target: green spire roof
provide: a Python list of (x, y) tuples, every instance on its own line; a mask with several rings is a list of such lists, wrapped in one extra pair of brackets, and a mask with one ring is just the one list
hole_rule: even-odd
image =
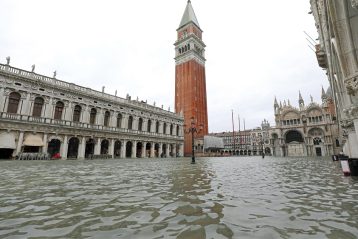
[(197, 19), (190, 0), (188, 0), (186, 8), (180, 23), (179, 28), (183, 27), (184, 26), (191, 22), (193, 22), (196, 26), (200, 28), (200, 26)]

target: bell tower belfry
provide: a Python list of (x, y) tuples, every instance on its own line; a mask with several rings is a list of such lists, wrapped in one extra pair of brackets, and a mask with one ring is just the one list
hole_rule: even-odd
[[(202, 137), (208, 134), (208, 125), (207, 102), (206, 89), (205, 60), (205, 48), (206, 46), (202, 40), (202, 31), (195, 14), (190, 0), (188, 1), (178, 29), (177, 30), (177, 40), (175, 43), (175, 61), (176, 65), (175, 72), (175, 112), (184, 114), (184, 124), (188, 127), (190, 127), (192, 117), (197, 128), (202, 127), (202, 131), (195, 136), (198, 137)], [(184, 155), (191, 155), (191, 145), (192, 143), (190, 135), (184, 135)]]

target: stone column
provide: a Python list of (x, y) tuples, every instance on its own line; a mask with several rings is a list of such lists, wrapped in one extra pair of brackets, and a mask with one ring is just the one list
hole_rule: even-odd
[(47, 153), (47, 149), (48, 145), (47, 140), (48, 140), (48, 136), (45, 132), (43, 136), (43, 140), (44, 146), (42, 148), (42, 152), (45, 153)]
[(136, 141), (132, 141), (132, 153), (131, 158), (136, 158), (136, 150), (137, 142)]
[(111, 139), (109, 149), (109, 155), (111, 155), (112, 160), (114, 157), (114, 148), (115, 140), (113, 139)]
[(116, 126), (117, 120), (117, 116), (116, 118), (117, 113), (112, 111), (110, 111), (111, 114), (109, 126), (112, 127), (116, 127), (117, 125)]
[(81, 144), (80, 142), (79, 148), (78, 159), (84, 159), (85, 157), (86, 140), (86, 137), (82, 137)]
[(30, 93), (27, 93), (26, 97), (23, 101), (22, 99), (22, 107), (18, 107), (20, 108), (22, 109), (18, 109), (18, 113), (19, 113), (23, 115), (29, 115), (30, 101)]
[(146, 158), (147, 157), (146, 152), (146, 144), (144, 141), (142, 144), (142, 149), (141, 158)]
[(137, 116), (133, 116), (133, 120), (132, 129), (134, 130), (138, 130), (138, 126), (139, 118)]
[(142, 130), (144, 132), (148, 132), (147, 129), (148, 125), (147, 127), (148, 123), (148, 119), (143, 119)]
[(161, 157), (163, 150), (163, 144), (161, 143), (159, 143), (159, 150), (158, 154), (160, 154), (157, 156)]
[(18, 142), (16, 150), (16, 155), (18, 155), (21, 151), (22, 146), (23, 142), (24, 132), (20, 131)]
[(182, 157), (184, 156), (184, 145), (182, 144), (180, 144), (179, 149), (179, 156)]
[(52, 118), (53, 106), (53, 99), (50, 97), (48, 101), (45, 105), (46, 109), (45, 110), (45, 117), (48, 118)]
[(150, 154), (150, 158), (154, 158), (155, 156), (155, 142), (152, 142), (151, 145)]
[(73, 111), (73, 107), (72, 102), (67, 102), (69, 103), (65, 103), (65, 114), (64, 119), (67, 121), (72, 121)]
[(104, 119), (103, 115), (104, 117), (104, 112), (102, 108), (97, 111), (97, 115), (96, 124), (99, 125), (104, 125)]
[(128, 129), (128, 117), (130, 116), (126, 115), (122, 115), (122, 119), (121, 126), (122, 129)]
[(4, 88), (0, 88), (0, 112), (3, 112), (4, 107), (3, 107), (5, 104), (5, 97), (4, 93), (5, 89)]
[(60, 152), (62, 160), (63, 159), (67, 159), (68, 143), (68, 139), (66, 134), (64, 137), (63, 143), (61, 144), (61, 148)]
[(173, 157), (176, 157), (176, 146), (177, 148), (176, 144), (174, 144), (173, 151)]
[(126, 140), (122, 140), (121, 142), (122, 146), (121, 144), (121, 149), (120, 158), (125, 158), (126, 154), (126, 145), (127, 141)]
[(94, 153), (96, 155), (100, 155), (101, 145), (101, 140), (99, 137), (97, 140), (97, 143), (95, 144)]
[(91, 110), (89, 106), (85, 105), (87, 106), (83, 107), (83, 112), (81, 112), (81, 122), (86, 123), (88, 124), (89, 122), (90, 114), (90, 110)]

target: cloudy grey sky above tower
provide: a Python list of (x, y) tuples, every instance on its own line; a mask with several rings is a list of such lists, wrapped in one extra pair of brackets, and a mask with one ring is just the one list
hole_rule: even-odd
[[(154, 1), (140, 0), (129, 1), (119, 0), (78, 0), (74, 1), (66, 0), (1, 0), (0, 5), (0, 62), (5, 63), (6, 56), (11, 56), (11, 65), (17, 67), (31, 70), (31, 65), (35, 64), (37, 73), (51, 76), (56, 69), (58, 79), (99, 90), (105, 85), (105, 92), (113, 94), (117, 90), (119, 96), (124, 97), (128, 94), (158, 106), (174, 109), (174, 87), (175, 79), (174, 44), (178, 27), (186, 6), (186, 0), (158, 0)], [(218, 1), (192, 0), (193, 7), (203, 32), (203, 40), (206, 44), (206, 78), (210, 132), (228, 131), (232, 129), (231, 122), (231, 110), (234, 110), (237, 125), (237, 114), (246, 119), (246, 128), (258, 127), (265, 117), (274, 126), (273, 104), (275, 95), (280, 100), (290, 99), (291, 104), (298, 106), (299, 89), (305, 101), (309, 103), (311, 94), (315, 101), (320, 101), (321, 85), (327, 88), (328, 84), (325, 74), (318, 66), (314, 52), (309, 48), (304, 31), (308, 32), (315, 39), (317, 35), (312, 15), (307, 14), (310, 10), (308, 0), (292, 1), (283, 0), (269, 1), (264, 0), (248, 1), (223, 0)]]

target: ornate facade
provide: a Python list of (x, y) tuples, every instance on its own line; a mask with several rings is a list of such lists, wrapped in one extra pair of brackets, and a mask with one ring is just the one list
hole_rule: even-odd
[(334, 104), (332, 98), (332, 94), (330, 89), (327, 90), (327, 94), (322, 88), (322, 105), (315, 103), (311, 96), (311, 102), (306, 106), (300, 92), (299, 95), (298, 108), (292, 106), (289, 100), (279, 104), (275, 97), (274, 106), (276, 127), (270, 129), (270, 147), (273, 155), (278, 156), (328, 156), (339, 153), (341, 149), (338, 133), (338, 127)]
[[(177, 32), (177, 40), (175, 43), (175, 60), (176, 64), (175, 73), (175, 112), (184, 114), (184, 122), (188, 127), (192, 122), (192, 117), (197, 127), (201, 127), (201, 131), (196, 136), (196, 138), (203, 138), (203, 136), (208, 134), (208, 117), (207, 108), (206, 87), (205, 64), (205, 45), (202, 39), (202, 31), (200, 27), (191, 4), (190, 0), (189, 0), (187, 5)], [(191, 155), (192, 140), (190, 135), (185, 135), (185, 145), (184, 149), (185, 155)]]
[(13, 158), (24, 152), (49, 154), (49, 157), (56, 156), (64, 159), (68, 158), (79, 159), (97, 157), (112, 158), (170, 157), (183, 155), (184, 144), (183, 129), (184, 120), (182, 116), (176, 114), (148, 104), (142, 101), (132, 100), (129, 96), (125, 99), (56, 79), (56, 75), (49, 77), (34, 73), (34, 66), (31, 72), (10, 66), (10, 58), (6, 64), (0, 64), (0, 158)]
[(337, 116), (341, 127), (340, 134), (343, 144), (343, 153), (351, 157), (358, 158), (358, 0), (343, 0), (339, 1), (331, 0), (310, 0), (312, 13), (313, 13), (319, 37), (319, 44), (316, 45), (316, 53), (319, 66), (325, 70), (331, 87), (334, 100), (337, 107)]

